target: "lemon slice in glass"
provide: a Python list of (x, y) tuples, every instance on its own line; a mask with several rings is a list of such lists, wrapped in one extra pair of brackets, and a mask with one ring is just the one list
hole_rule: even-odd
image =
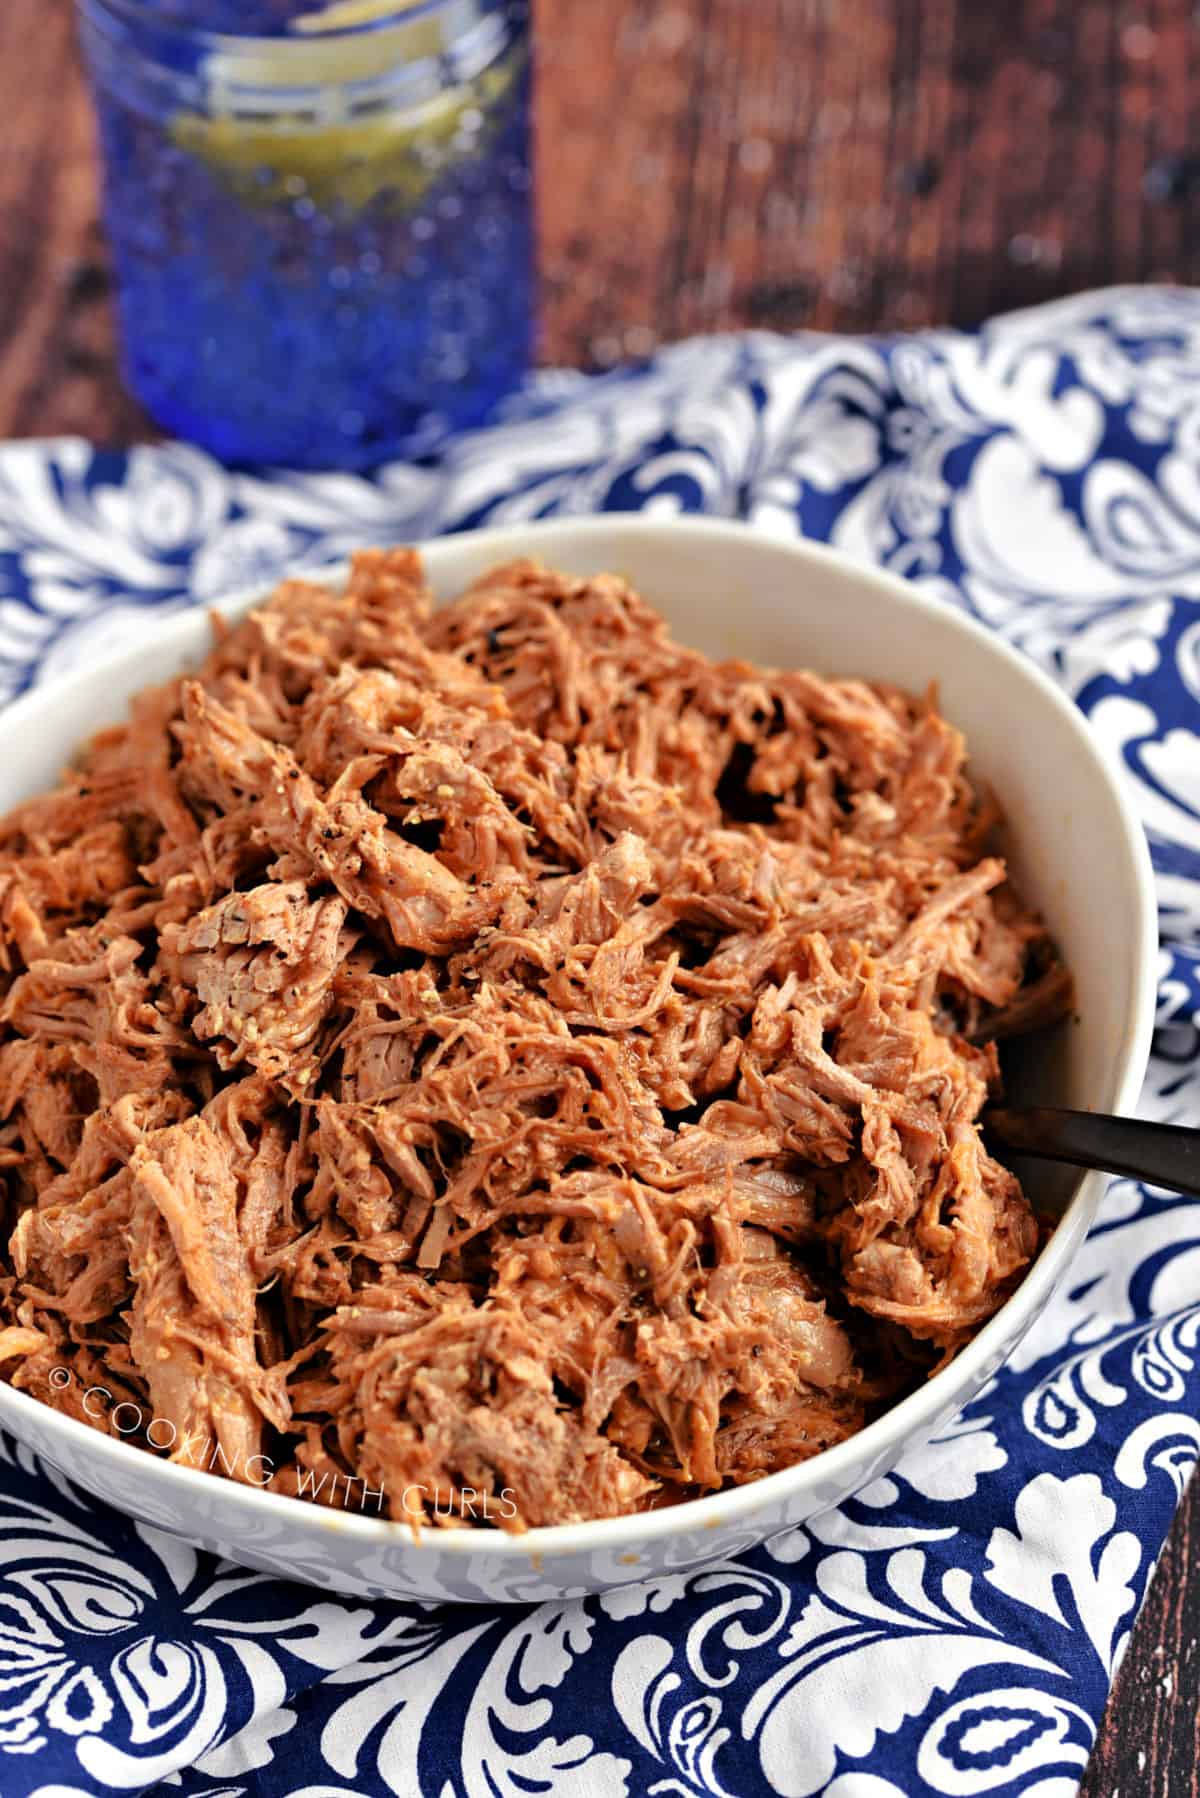
[(474, 0), (464, 0), (433, 15), (381, 25), (379, 29), (335, 35), (419, 6), (420, 0), (338, 0), (293, 22), (296, 38), (260, 42), (252, 49), (231, 39), (207, 58), (208, 105), (205, 113), (181, 112), (171, 122), (172, 141), (217, 171), (244, 202), (265, 205), (307, 196), (317, 206), (359, 210), (382, 198), (399, 211), (414, 208), (442, 173), (462, 157), (480, 153), (493, 117), (519, 73), (526, 52), (521, 45), (468, 80), (446, 88), (439, 56), (480, 16)]
[[(289, 29), (302, 35), (346, 30), (413, 10), (417, 7), (426, 4), (428, 0), (331, 0), (330, 4), (299, 15), (290, 23)], [(436, 31), (439, 22), (434, 19), (428, 22)]]

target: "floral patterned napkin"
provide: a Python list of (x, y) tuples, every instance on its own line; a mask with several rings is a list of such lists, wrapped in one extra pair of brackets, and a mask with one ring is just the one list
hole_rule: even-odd
[[(1063, 1291), (1005, 1369), (944, 1435), (839, 1510), (733, 1562), (579, 1602), (490, 1610), (349, 1601), (240, 1570), (110, 1510), (0, 1438), (0, 1791), (8, 1798), (172, 1791), (194, 1798), (616, 1798), (623, 1794), (1062, 1798), (1075, 1791), (1128, 1633), (1200, 1438), (1200, 1211), (1170, 1194), (1117, 1181)], [(702, 510), (824, 540), (903, 574), (997, 630), (1053, 673), (1123, 760), (1153, 847), (1162, 918), (1158, 1025), (1144, 1111), (1200, 1123), (1200, 292), (1128, 288), (1083, 296), (995, 321), (974, 335), (940, 332), (878, 340), (742, 335), (696, 341), (604, 378), (544, 375), (502, 425), (458, 439), (435, 464), (385, 467), (375, 478), (233, 474), (179, 444), (106, 455), (77, 440), (0, 445), (0, 698), (105, 652), (162, 613), (368, 542), (419, 538), (452, 528), (599, 509)]]

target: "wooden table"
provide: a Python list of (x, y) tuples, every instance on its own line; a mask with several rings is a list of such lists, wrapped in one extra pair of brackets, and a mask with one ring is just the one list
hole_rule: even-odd
[[(1189, 107), (1200, 72), (1200, 10), (1189, 0), (989, 0), (542, 0), (539, 132), (555, 153), (542, 164), (544, 358), (600, 366), (689, 332), (742, 324), (858, 330), (946, 322), (969, 324), (995, 312), (1094, 284), (1200, 276), (1200, 140), (1188, 140)], [(115, 377), (105, 255), (97, 224), (92, 124), (74, 58), (70, 0), (2, 0), (0, 17), (0, 436), (77, 432), (114, 444), (153, 434)], [(1084, 1786), (1090, 1798), (1200, 1798), (1197, 1731), (1200, 1685), (1200, 1486), (1179, 1515), (1138, 1626)]]

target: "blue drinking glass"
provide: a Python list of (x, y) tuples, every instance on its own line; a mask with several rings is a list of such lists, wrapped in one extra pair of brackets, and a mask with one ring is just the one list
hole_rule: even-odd
[(531, 361), (534, 329), (529, 0), (150, 0), (78, 0), (83, 45), (95, 96), (104, 168), (105, 220), (114, 259), (124, 378), (160, 425), (234, 463), (353, 468), (430, 450), (449, 432), (481, 421), (519, 384)]

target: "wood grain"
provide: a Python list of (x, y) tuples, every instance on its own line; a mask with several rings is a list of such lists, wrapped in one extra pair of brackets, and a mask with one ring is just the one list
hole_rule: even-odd
[(1083, 1798), (1200, 1798), (1200, 1481), (1193, 1480), (1172, 1526), (1108, 1706), (1082, 1789)]
[[(1190, 135), (1200, 67), (1200, 12), (1190, 0), (1008, 0), (540, 0), (538, 112), (544, 361), (602, 367), (684, 334), (746, 325), (868, 331), (947, 321), (967, 325), (1004, 309), (1110, 281), (1195, 280), (1200, 273), (1200, 144)], [(0, 32), (0, 436), (78, 432), (106, 444), (129, 443), (153, 430), (119, 385), (97, 201), (92, 122), (74, 51), (70, 0), (3, 0)], [(1194, 1487), (1180, 1512), (1140, 1619), (1084, 1785), (1088, 1798), (1200, 1798), (1200, 1487)]]

